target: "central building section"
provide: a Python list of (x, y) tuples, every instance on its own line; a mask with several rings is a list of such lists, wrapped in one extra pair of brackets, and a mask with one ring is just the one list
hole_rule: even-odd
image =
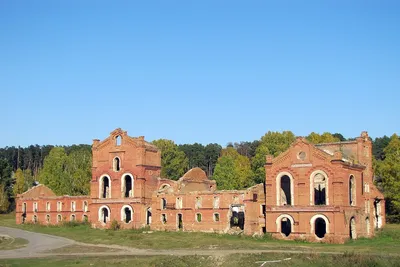
[(111, 133), (109, 137), (102, 141), (95, 139), (92, 146), (93, 158), (91, 188), (91, 205), (90, 209), (93, 211), (91, 220), (93, 227), (103, 228), (107, 228), (114, 220), (120, 223), (122, 228), (139, 228), (151, 223), (151, 201), (152, 193), (157, 189), (161, 166), (161, 155), (159, 150), (153, 145), (144, 141), (144, 137), (128, 137), (127, 132), (120, 129), (116, 129)]

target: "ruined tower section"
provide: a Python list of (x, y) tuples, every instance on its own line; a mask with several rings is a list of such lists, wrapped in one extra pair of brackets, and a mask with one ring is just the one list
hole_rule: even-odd
[(157, 177), (159, 177), (161, 168), (161, 153), (155, 146), (145, 141), (143, 136), (135, 138), (127, 135), (127, 132), (118, 128), (110, 133), (109, 137), (102, 141), (94, 139), (92, 149), (93, 158), (92, 169), (91, 192), (92, 203), (90, 209), (92, 211), (91, 218), (93, 227), (106, 228), (115, 220), (124, 228), (137, 228), (145, 225), (149, 211), (152, 192), (157, 188)]

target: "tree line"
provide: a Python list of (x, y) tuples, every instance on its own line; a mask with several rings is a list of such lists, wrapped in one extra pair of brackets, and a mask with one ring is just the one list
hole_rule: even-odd
[[(177, 145), (173, 140), (161, 139), (151, 142), (161, 149), (162, 177), (176, 180), (183, 176), (185, 172), (194, 167), (199, 167), (204, 170), (210, 179), (216, 180), (219, 189), (242, 189), (264, 181), (265, 177), (264, 163), (266, 155), (270, 154), (276, 157), (287, 149), (295, 140), (295, 136), (292, 131), (275, 132), (269, 131), (258, 140), (229, 143), (224, 147), (215, 143), (205, 145), (197, 143)], [(57, 194), (81, 195), (90, 193), (91, 165), (92, 158), (90, 145), (55, 146), (49, 145), (44, 146), (32, 145), (26, 148), (16, 147), (0, 148), (0, 212), (4, 212), (14, 209), (14, 196), (25, 191), (37, 182), (42, 183), (48, 186)], [(397, 135), (374, 138), (373, 143), (374, 168), (378, 186), (384, 192), (387, 199), (387, 210), (394, 220), (399, 220), (400, 204), (400, 141)], [(339, 133), (326, 133), (320, 134), (312, 132), (305, 138), (313, 144), (353, 140), (355, 138), (346, 138)]]

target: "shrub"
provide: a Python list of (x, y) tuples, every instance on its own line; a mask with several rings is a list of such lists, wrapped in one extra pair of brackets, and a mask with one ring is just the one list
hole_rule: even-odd
[(110, 229), (115, 231), (120, 229), (121, 227), (119, 223), (119, 222), (114, 219), (111, 224)]

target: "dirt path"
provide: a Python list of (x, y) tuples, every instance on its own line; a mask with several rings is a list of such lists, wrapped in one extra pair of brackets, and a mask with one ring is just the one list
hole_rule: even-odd
[[(224, 256), (237, 253), (247, 254), (254, 253), (281, 253), (290, 254), (313, 253), (312, 251), (296, 250), (273, 250), (269, 249), (259, 250), (239, 250), (201, 249), (180, 249), (166, 250), (144, 249), (138, 249), (116, 245), (106, 245), (100, 244), (96, 245), (77, 242), (66, 238), (44, 234), (26, 231), (18, 229), (5, 227), (0, 227), (0, 234), (5, 234), (17, 238), (22, 238), (28, 240), (29, 244), (25, 247), (13, 250), (0, 250), (0, 258), (30, 258), (39, 257), (62, 256), (124, 256), (137, 255), (141, 256), (170, 255), (178, 256), (195, 255), (220, 256)], [(316, 252), (326, 254), (344, 254), (340, 252)], [(112, 251), (107, 253), (107, 250)]]

